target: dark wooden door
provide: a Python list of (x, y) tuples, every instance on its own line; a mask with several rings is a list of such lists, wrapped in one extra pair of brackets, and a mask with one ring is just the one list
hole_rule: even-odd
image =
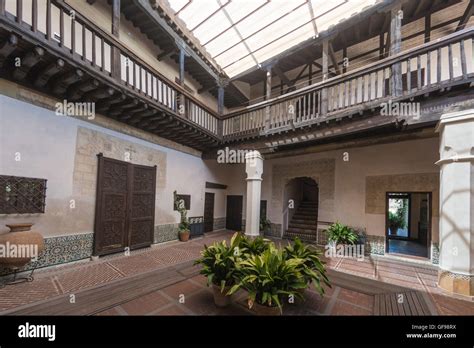
[(213, 231), (214, 213), (214, 202), (215, 194), (213, 193), (206, 192), (205, 195), (204, 216), (204, 232), (208, 232)]
[(131, 184), (129, 198), (129, 245), (131, 249), (135, 249), (148, 246), (152, 243), (153, 239), (154, 225), (156, 173), (156, 167), (151, 167), (139, 165), (131, 165), (130, 167), (132, 172), (131, 176), (132, 180), (130, 180)]
[(99, 154), (95, 220), (94, 235), (94, 255), (103, 255), (123, 251), (126, 247), (135, 248), (149, 246), (153, 240), (156, 173), (156, 167), (141, 166), (105, 157)]
[(226, 228), (231, 230), (240, 231), (242, 230), (242, 220), (243, 200), (243, 196), (227, 196), (226, 219)]

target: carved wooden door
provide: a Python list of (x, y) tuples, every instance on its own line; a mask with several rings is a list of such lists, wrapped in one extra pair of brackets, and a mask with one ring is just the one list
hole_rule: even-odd
[(94, 243), (94, 255), (101, 255), (123, 251), (128, 247), (132, 249), (148, 246), (153, 242), (156, 173), (156, 167), (149, 167), (137, 165), (105, 157), (99, 154), (95, 224)]

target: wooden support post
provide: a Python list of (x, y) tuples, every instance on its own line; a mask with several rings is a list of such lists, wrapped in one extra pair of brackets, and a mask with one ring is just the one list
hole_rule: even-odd
[(184, 85), (185, 77), (185, 59), (186, 55), (185, 51), (183, 47), (180, 47), (179, 56), (179, 82), (182, 87)]
[[(324, 40), (323, 42), (322, 53), (322, 80), (324, 81), (328, 79), (328, 40)], [(328, 92), (326, 88), (321, 89), (321, 114), (324, 115), (327, 113), (328, 109)]]
[(112, 33), (115, 37), (119, 38), (120, 26), (120, 0), (112, 0)]
[[(227, 81), (223, 80), (219, 80), (218, 83), (218, 115), (222, 117), (224, 113), (224, 100), (225, 86), (227, 85)], [(221, 119), (218, 120), (217, 130), (218, 136), (221, 137), (223, 136), (223, 122), (225, 122)]]
[(428, 43), (430, 41), (431, 29), (431, 13), (428, 13), (425, 17), (425, 24), (424, 39), (424, 43)]
[[(265, 100), (269, 100), (271, 97), (272, 76), (272, 66), (270, 65), (268, 66), (267, 66), (265, 70), (266, 70), (265, 92)], [(270, 106), (265, 107), (265, 129), (269, 131), (271, 124), (271, 119)]]
[[(390, 35), (390, 55), (395, 55), (401, 51), (401, 23), (403, 16), (400, 3), (396, 7), (392, 8), (391, 12)], [(391, 95), (394, 97), (401, 96), (403, 92), (401, 63), (399, 62), (392, 65), (391, 84)]]

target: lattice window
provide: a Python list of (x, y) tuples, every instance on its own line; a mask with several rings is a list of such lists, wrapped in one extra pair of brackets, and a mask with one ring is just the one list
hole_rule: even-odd
[(16, 214), (39, 213), (44, 213), (45, 208), (46, 188), (47, 179), (42, 179), (21, 177), (0, 175), (0, 214)]
[[(184, 202), (186, 210), (190, 210), (191, 198), (191, 196), (189, 195), (181, 194), (177, 194), (178, 201), (179, 200), (184, 200)], [(175, 206), (173, 204), (175, 212), (177, 210)]]

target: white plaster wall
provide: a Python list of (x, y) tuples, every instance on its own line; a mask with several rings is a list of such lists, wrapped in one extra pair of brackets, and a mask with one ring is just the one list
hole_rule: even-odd
[[(74, 159), (76, 151), (76, 140), (78, 127), (85, 127), (135, 144), (166, 153), (166, 162), (165, 187), (157, 193), (155, 225), (179, 222), (179, 214), (173, 210), (172, 196), (174, 189), (183, 194), (191, 194), (191, 209), (187, 216), (203, 216), (205, 181), (227, 184), (225, 166), (216, 171), (215, 164), (205, 162), (198, 156), (191, 155), (83, 121), (77, 118), (57, 116), (53, 111), (1, 95), (0, 96), (0, 174), (42, 178), (47, 179), (46, 214), (8, 215), (0, 215), (0, 233), (8, 230), (4, 224), (27, 221), (35, 223), (35, 228), (47, 236), (89, 232), (93, 231), (94, 215), (93, 207), (81, 214), (81, 218), (87, 221), (79, 230), (71, 219), (72, 213), (69, 209), (69, 200), (74, 199), (73, 188)], [(225, 190), (207, 190), (216, 193), (215, 214), (216, 218), (225, 216)], [(14, 159), (21, 155), (19, 162)]]

